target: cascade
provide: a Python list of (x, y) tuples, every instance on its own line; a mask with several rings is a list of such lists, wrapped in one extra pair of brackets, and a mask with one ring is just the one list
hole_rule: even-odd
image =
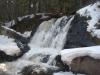
[(73, 18), (74, 17), (70, 17), (64, 16), (60, 18), (59, 17), (56, 21), (56, 19), (52, 19), (48, 21), (43, 21), (45, 22), (41, 23), (35, 34), (31, 40), (30, 45), (32, 46), (36, 46), (42, 48), (51, 48), (58, 49), (62, 49), (65, 43), (67, 33), (70, 27), (70, 24)]

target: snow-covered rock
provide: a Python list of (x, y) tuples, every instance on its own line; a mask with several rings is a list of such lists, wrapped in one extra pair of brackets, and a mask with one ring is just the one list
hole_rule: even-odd
[[(76, 75), (71, 72), (58, 72), (53, 74), (54, 75)], [(83, 74), (76, 74), (79, 75), (85, 75)]]
[(6, 54), (11, 55), (17, 55), (20, 51), (20, 50), (17, 45), (14, 41), (14, 39), (10, 38), (7, 37), (9, 36), (0, 35), (0, 51), (4, 51)]
[(10, 61), (15, 60), (19, 58), (25, 54), (23, 53), (25, 53), (30, 49), (28, 45), (27, 46), (27, 42), (28, 42), (26, 38), (22, 36), (23, 35), (15, 31), (14, 30), (4, 26), (1, 26), (0, 29), (0, 62)]
[(93, 37), (95, 37), (100, 38), (100, 28), (98, 28), (100, 25), (100, 2), (99, 1), (94, 4), (92, 4), (88, 6), (83, 8), (76, 12), (79, 13), (81, 16), (90, 17), (92, 18), (89, 20), (87, 20), (88, 26), (87, 27), (87, 31), (90, 32)]
[(69, 65), (70, 65), (72, 60), (77, 57), (84, 56), (88, 56), (92, 57), (96, 59), (100, 59), (100, 50), (99, 52), (100, 46), (93, 46), (91, 47), (87, 47), (79, 48), (67, 49), (63, 50), (60, 52), (62, 61)]
[(99, 45), (100, 43), (100, 37), (99, 39), (100, 33), (100, 1), (99, 1), (95, 3), (87, 6), (77, 11), (77, 13), (76, 13), (74, 18), (71, 23), (71, 28), (69, 30), (67, 37), (66, 43), (64, 48), (72, 48), (81, 47), (85, 47)]

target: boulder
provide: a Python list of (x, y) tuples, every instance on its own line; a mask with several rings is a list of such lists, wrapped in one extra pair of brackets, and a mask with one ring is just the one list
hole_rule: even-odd
[[(11, 42), (14, 43), (12, 42), (16, 43), (16, 45), (19, 49), (20, 51), (17, 55), (17, 53), (10, 55), (5, 52), (2, 50), (0, 50), (0, 62), (12, 61), (17, 59), (24, 55), (28, 50), (30, 50), (29, 46), (27, 45), (28, 41), (28, 40), (19, 33), (11, 29), (6, 27), (0, 26), (0, 35), (8, 36), (8, 40), (9, 38), (13, 38), (15, 40)], [(7, 40), (6, 38), (4, 41)], [(10, 48), (7, 49), (9, 50)], [(2, 46), (2, 45), (1, 44), (1, 46)], [(5, 46), (6, 48), (6, 45)], [(12, 48), (11, 47), (11, 49), (12, 49)], [(6, 51), (6, 50), (5, 49), (5, 51)], [(12, 50), (10, 50), (10, 51), (11, 51)]]
[(57, 55), (55, 58), (56, 63), (55, 67), (56, 65), (59, 69), (59, 71), (65, 71), (63, 72), (68, 71), (69, 71), (69, 66), (63, 63), (61, 59), (61, 55)]
[(84, 57), (78, 57), (73, 60), (70, 66), (71, 66), (71, 71), (77, 74), (78, 73), (82, 73), (88, 75), (100, 75), (100, 68), (99, 70), (100, 66), (100, 59), (95, 59), (91, 57), (87, 56), (82, 56)]
[(30, 65), (25, 67), (24, 67), (22, 71), (20, 73), (23, 75), (51, 75), (57, 70), (49, 67), (38, 65)]
[(67, 38), (64, 48), (64, 49), (68, 48), (72, 48), (83, 47), (94, 46), (100, 44), (99, 40), (100, 42), (100, 39), (95, 38), (91, 36), (89, 32), (87, 32), (87, 27), (88, 25), (87, 20), (90, 20), (91, 19), (90, 15), (89, 17), (85, 17), (81, 16), (78, 14), (77, 13), (74, 17), (73, 21), (71, 23), (71, 27), (68, 32), (68, 35), (66, 36)]

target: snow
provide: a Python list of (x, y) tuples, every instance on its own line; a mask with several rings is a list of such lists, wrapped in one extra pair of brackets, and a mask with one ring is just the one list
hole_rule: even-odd
[(32, 7), (30, 8), (33, 8), (33, 4), (29, 5)]
[(34, 14), (29, 14), (31, 15), (27, 15), (20, 17), (18, 17), (18, 21), (22, 21), (24, 19), (29, 17), (30, 19), (34, 17)]
[[(19, 75), (21, 74), (17, 74), (26, 66), (33, 65), (40, 65), (41, 67), (39, 70), (39, 68), (34, 69), (37, 71), (35, 72), (39, 72), (40, 70), (42, 68), (45, 72), (47, 67), (55, 67), (54, 59), (56, 55), (60, 54), (61, 55), (61, 59), (65, 64), (70, 65), (72, 60), (77, 57), (84, 56), (88, 56), (92, 57), (96, 59), (100, 59), (100, 46), (85, 47), (81, 48), (65, 49), (61, 51), (62, 47), (63, 47), (66, 36), (68, 31), (70, 27), (70, 24), (74, 17), (70, 18), (70, 20), (67, 19), (69, 18), (65, 16), (55, 20), (56, 19), (52, 19), (48, 21), (44, 21), (39, 27), (37, 31), (31, 41), (28, 45), (29, 45), (31, 49), (20, 58), (18, 60), (10, 62), (0, 63), (0, 70), (6, 72), (11, 75)], [(86, 16), (87, 17), (91, 16), (92, 18), (92, 19), (87, 21), (89, 25), (88, 24), (87, 31), (90, 32), (91, 32), (92, 36), (97, 36), (99, 39), (100, 35), (100, 30), (98, 29), (96, 29), (95, 25), (98, 21), (100, 18), (100, 9), (96, 6), (100, 4), (98, 1), (97, 3), (88, 6), (82, 9), (77, 12), (78, 13), (82, 16)], [(8, 37), (3, 35), (0, 35), (0, 50), (5, 52), (6, 54), (11, 55), (19, 54), (20, 50), (17, 46), (14, 39)], [(32, 31), (27, 31), (23, 34), (21, 34), (13, 30), (3, 26), (5, 28), (12, 31), (18, 33), (16, 34), (23, 35), (25, 37), (29, 37), (31, 32)], [(59, 73), (55, 73), (52, 75), (76, 75), (71, 72), (57, 72)], [(21, 21), (25, 18), (30, 17), (28, 18), (33, 18), (34, 16), (32, 13), (31, 15), (21, 16), (23, 17), (18, 17), (18, 20)], [(47, 63), (42, 63), (41, 61), (46, 55), (50, 55), (49, 59), (48, 59)], [(42, 18), (46, 18), (47, 17), (43, 14), (42, 13)], [(11, 25), (11, 23), (7, 23), (8, 27)], [(53, 65), (50, 64), (54, 63), (53, 64)], [(77, 74), (80, 75), (82, 74)], [(66, 21), (67, 20), (69, 21)], [(13, 22), (12, 24), (13, 25)]]
[(15, 55), (19, 54), (20, 50), (17, 46), (17, 45), (14, 41), (14, 39), (10, 38), (7, 37), (9, 36), (0, 35), (0, 51), (2, 51), (9, 55)]
[(32, 31), (26, 31), (21, 35), (27, 38), (28, 37), (30, 37)]
[(14, 32), (19, 35), (21, 36), (23, 35), (19, 32), (17, 32), (14, 30), (5, 26), (2, 26), (4, 29)]
[(99, 1), (94, 4), (92, 4), (88, 6), (83, 8), (76, 12), (79, 13), (81, 16), (90, 17), (93, 19), (87, 21), (88, 25), (87, 27), (87, 31), (90, 32), (93, 37), (95, 37), (100, 38), (100, 29), (97, 29), (96, 24), (99, 22), (100, 18), (100, 8), (97, 6), (100, 6), (100, 2)]
[[(42, 59), (41, 55), (51, 55), (51, 56), (59, 53), (57, 52), (56, 48), (55, 50), (53, 49), (45, 48), (43, 49), (39, 48), (31, 47), (31, 50), (29, 51), (23, 56), (19, 59), (15, 61), (11, 62), (0, 63), (0, 69), (5, 72), (11, 75), (21, 75), (17, 73), (20, 73), (24, 67), (31, 65), (36, 66), (36, 69), (35, 67), (34, 69), (33, 67), (34, 71), (39, 72), (42, 70), (46, 72), (47, 68), (57, 69), (57, 67), (50, 65), (47, 64), (49, 63), (43, 63), (39, 61)], [(37, 66), (41, 66), (39, 67), (38, 68)]]
[(0, 63), (0, 72), (2, 70), (3, 71), (7, 71), (6, 66), (6, 65), (2, 63), (1, 65)]
[(10, 27), (15, 25), (15, 20), (11, 20), (13, 21), (6, 22), (5, 25), (6, 27)]
[(44, 19), (49, 17), (50, 16), (46, 16), (45, 13), (40, 14), (43, 16), (39, 19)]
[(60, 52), (62, 61), (67, 64), (70, 65), (72, 60), (77, 57), (84, 56), (88, 56), (92, 57), (96, 59), (100, 59), (100, 52), (99, 48), (100, 50), (100, 46), (94, 46), (90, 47), (87, 47), (79, 48), (67, 49), (63, 50)]
[[(29, 17), (30, 19), (34, 17), (34, 14), (29, 14), (31, 15), (26, 15), (21, 17), (17, 17), (18, 21), (22, 21), (24, 19)], [(16, 23), (16, 21), (14, 20), (10, 20), (12, 21), (6, 22), (4, 23), (6, 27), (10, 27), (15, 25)], [(14, 2), (12, 1), (11, 1), (12, 3)]]
[[(71, 72), (59, 72), (57, 73), (52, 74), (55, 75), (76, 75)], [(76, 74), (79, 75), (85, 75), (83, 74)]]

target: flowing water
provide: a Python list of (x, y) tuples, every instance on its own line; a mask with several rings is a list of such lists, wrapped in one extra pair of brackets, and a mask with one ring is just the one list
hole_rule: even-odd
[(43, 48), (49, 48), (62, 49), (65, 43), (67, 33), (70, 27), (70, 24), (73, 18), (65, 16), (62, 17), (56, 20), (54, 19), (48, 20), (50, 21), (45, 21), (41, 24), (40, 25), (32, 39), (30, 43), (31, 45), (32, 47), (32, 45)]
[(32, 50), (30, 50), (25, 54), (24, 55), (24, 56), (17, 60), (12, 62), (8, 62), (0, 64), (0, 66), (4, 65), (2, 66), (4, 67), (0, 67), (0, 69), (1, 69), (5, 72), (6, 72), (11, 75), (20, 75), (20, 71), (26, 66), (31, 65), (39, 65), (44, 68), (51, 67), (49, 66), (54, 66), (54, 64), (56, 63), (52, 62), (57, 54), (58, 54), (61, 49), (63, 49), (65, 42), (68, 39), (66, 38), (69, 28), (70, 28), (70, 24), (74, 17), (70, 17), (64, 16), (62, 17), (57, 19), (53, 19), (46, 21), (45, 21), (42, 23), (41, 23), (33, 37), (32, 37), (30, 42), (29, 45), (31, 49)]

